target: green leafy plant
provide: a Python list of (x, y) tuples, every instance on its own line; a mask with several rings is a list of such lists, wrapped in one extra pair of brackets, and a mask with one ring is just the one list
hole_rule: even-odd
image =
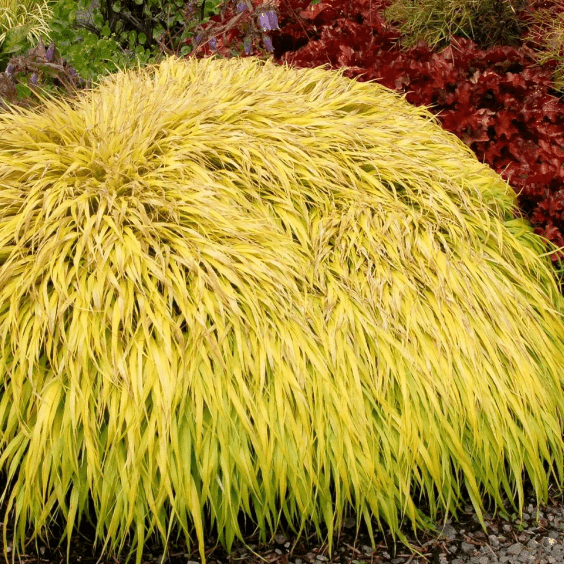
[(95, 10), (94, 21), (101, 29), (99, 34), (69, 23), (76, 22), (76, 13), (78, 9), (87, 9), (89, 2), (85, 0), (63, 0), (54, 6), (54, 16), (49, 22), (51, 37), (61, 55), (85, 78), (98, 80), (120, 68), (131, 68), (136, 65), (136, 58), (142, 65), (155, 61), (155, 57), (140, 45), (135, 45), (133, 53), (122, 47), (118, 37), (111, 33), (107, 23), (103, 20), (101, 12)]

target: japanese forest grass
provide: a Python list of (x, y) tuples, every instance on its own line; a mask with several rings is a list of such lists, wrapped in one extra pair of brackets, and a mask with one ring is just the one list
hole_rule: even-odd
[[(365, 521), (372, 536), (371, 517), (407, 544), (399, 526), (404, 522), (430, 532), (438, 511), (455, 512), (467, 494), (482, 524), (486, 496), (501, 508), (503, 491), (522, 515), (524, 470), (539, 500), (546, 503), (549, 472), (563, 482), (564, 339), (563, 304), (544, 242), (525, 221), (515, 218), (516, 196), (509, 185), (427, 112), (376, 83), (360, 83), (326, 68), (294, 69), (251, 58), (182, 60), (170, 57), (161, 64), (113, 75), (75, 100), (46, 100), (42, 110), (11, 109), (0, 116), (0, 469), (5, 476), (4, 548), (8, 521), (13, 525), (15, 549), (21, 555), (25, 526), (48, 538), (50, 520), (62, 515), (67, 541), (82, 517), (92, 520), (105, 550), (121, 552), (130, 530), (135, 533), (130, 554), (139, 563), (147, 535), (185, 534), (189, 545), (196, 539), (204, 561), (204, 541), (214, 525), (225, 548), (242, 535), (237, 517), (241, 510), (260, 528), (262, 540), (275, 533), (283, 515), (295, 533), (326, 524), (329, 542), (348, 514)], [(418, 506), (417, 493), (429, 501), (429, 515)]]

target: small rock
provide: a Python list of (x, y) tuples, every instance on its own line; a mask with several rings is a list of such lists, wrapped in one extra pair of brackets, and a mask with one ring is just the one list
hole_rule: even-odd
[(512, 555), (518, 555), (524, 548), (523, 544), (519, 543), (514, 543), (514, 544), (509, 547), (508, 546), (507, 552)]
[(475, 549), (474, 545), (464, 542), (461, 543), (461, 551), (467, 554), (473, 552)]
[(451, 525), (446, 525), (443, 529), (440, 536), (441, 537), (448, 538), (446, 539), (452, 540), (456, 538), (457, 532), (455, 528)]

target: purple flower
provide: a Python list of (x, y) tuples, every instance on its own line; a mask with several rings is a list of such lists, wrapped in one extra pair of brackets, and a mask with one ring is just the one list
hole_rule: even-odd
[(271, 52), (273, 51), (273, 47), (271, 39), (269, 36), (264, 36), (263, 39), (263, 41), (267, 49)]
[(275, 11), (270, 11), (266, 13), (267, 15), (268, 20), (270, 24), (270, 28), (271, 30), (278, 29), (279, 27), (277, 16)]
[(215, 50), (216, 48), (216, 38), (212, 38), (209, 42), (210, 47)]
[(38, 81), (38, 77), (36, 73), (33, 73), (31, 77), (31, 83), (35, 85)]
[(55, 44), (53, 41), (49, 47), (46, 52), (46, 57), (47, 61), (52, 62), (54, 57), (55, 49)]
[(201, 33), (199, 33), (196, 38), (196, 44), (199, 44), (203, 37), (203, 34)]
[(259, 21), (264, 31), (278, 29), (278, 23), (276, 13), (273, 11), (269, 11), (263, 13), (259, 15)]
[(76, 76), (77, 73), (76, 73), (75, 69), (71, 68), (68, 71), (71, 76)]
[(11, 76), (13, 71), (13, 66), (12, 64), (8, 64), (5, 73), (9, 76)]
[(241, 13), (245, 11), (247, 7), (245, 2), (239, 2), (237, 6), (237, 9), (239, 13)]

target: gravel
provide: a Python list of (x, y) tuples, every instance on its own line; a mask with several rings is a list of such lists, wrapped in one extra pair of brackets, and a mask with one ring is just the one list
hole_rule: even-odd
[[(537, 524), (536, 517), (537, 508), (532, 488), (526, 494), (522, 522), (515, 518), (512, 522), (484, 512), (484, 518), (487, 528), (487, 535), (483, 532), (473, 507), (467, 504), (458, 514), (456, 521), (449, 517), (438, 540), (419, 532), (418, 540), (404, 524), (402, 530), (414, 548), (423, 554), (425, 558), (413, 555), (399, 541), (395, 547), (390, 534), (374, 534), (378, 549), (372, 550), (366, 529), (354, 543), (355, 529), (355, 520), (345, 521), (345, 528), (330, 560), (326, 545), (306, 548), (289, 554), (292, 538), (280, 534), (276, 536), (276, 546), (271, 544), (267, 550), (254, 550), (271, 562), (279, 560), (285, 564), (320, 564), (324, 562), (369, 562), (373, 564), (417, 564), (425, 562), (436, 564), (564, 564), (564, 495), (557, 491), (555, 484), (549, 486), (549, 498), (546, 506), (541, 506)], [(230, 559), (242, 562), (251, 562), (250, 558), (240, 557), (247, 551), (243, 548), (233, 551)], [(505, 509), (512, 516), (511, 507), (508, 502)], [(199, 562), (199, 558), (191, 561)], [(258, 563), (257, 558), (251, 560)]]

